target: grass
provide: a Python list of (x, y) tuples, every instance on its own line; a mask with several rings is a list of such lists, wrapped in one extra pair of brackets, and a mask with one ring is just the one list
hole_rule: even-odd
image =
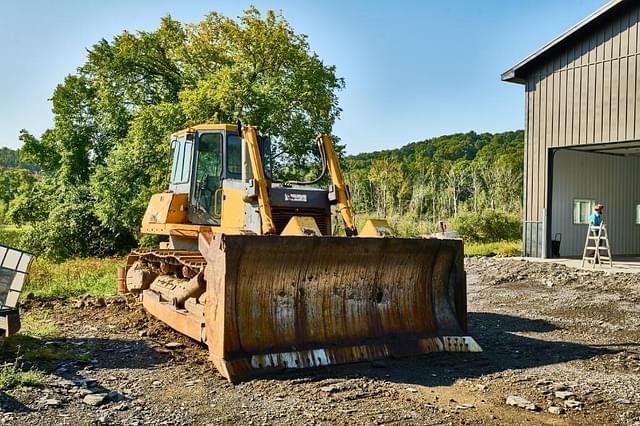
[(59, 337), (61, 333), (58, 327), (51, 318), (51, 311), (39, 310), (30, 310), (21, 313), (21, 323), (22, 321), (21, 334), (22, 334), (39, 338), (54, 338)]
[(522, 252), (522, 241), (500, 241), (502, 242), (484, 243), (473, 243), (465, 242), (464, 248), (465, 256), (521, 256)]
[(48, 381), (47, 375), (38, 370), (28, 370), (24, 371), (17, 367), (16, 363), (12, 364), (6, 364), (0, 367), (0, 390), (4, 390), (12, 388), (23, 389), (27, 387), (39, 387), (45, 385)]
[(36, 299), (65, 299), (84, 295), (97, 296), (111, 295), (116, 293), (116, 271), (119, 266), (123, 266), (126, 261), (122, 258), (109, 258), (105, 259), (91, 258), (70, 260), (59, 264), (51, 262), (43, 258), (37, 258), (33, 265), (30, 274), (30, 279), (23, 292), (25, 294), (32, 293)]
[(42, 309), (38, 309), (24, 312), (21, 316), (23, 326), (20, 333), (0, 340), (0, 361), (19, 360), (33, 362), (42, 367), (53, 369), (62, 361), (76, 361), (87, 362), (91, 359), (94, 346), (89, 342), (70, 342), (63, 338), (60, 330), (51, 318), (50, 312)]
[[(118, 267), (124, 265), (124, 258), (111, 258), (101, 259), (95, 258), (75, 259), (56, 264), (39, 256), (32, 265), (29, 282), (23, 290), (24, 294), (32, 293), (35, 298), (42, 299), (63, 299), (85, 295), (100, 296), (115, 294), (116, 290), (116, 271)], [(25, 226), (20, 227), (8, 225), (0, 226), (0, 243), (20, 249), (20, 239), (29, 228)]]
[(40, 366), (52, 369), (56, 368), (60, 362), (67, 361), (71, 361), (88, 362), (92, 357), (93, 345), (89, 343), (76, 344), (65, 341), (51, 340), (35, 338), (26, 334), (21, 333), (7, 338), (0, 345), (0, 349), (3, 351), (2, 358), (14, 358), (35, 363)]

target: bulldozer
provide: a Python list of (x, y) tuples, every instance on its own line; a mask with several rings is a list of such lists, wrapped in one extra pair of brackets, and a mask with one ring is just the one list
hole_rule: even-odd
[[(322, 165), (322, 175), (310, 182), (277, 182), (272, 176), (271, 138), (259, 134), (256, 126), (227, 124), (196, 125), (171, 135), (173, 158), (169, 189), (152, 196), (142, 220), (141, 233), (166, 236), (158, 249), (135, 248), (127, 258), (125, 288), (140, 299), (146, 311), (179, 332), (208, 346), (210, 360), (224, 377), (233, 383), (270, 372), (414, 355), (439, 351), (474, 352), (482, 349), (467, 333), (466, 278), (463, 265), (463, 241), (457, 238), (396, 238), (385, 219), (369, 219), (357, 230), (350, 196), (330, 135), (316, 137)], [(330, 183), (326, 188), (317, 187), (327, 173)]]

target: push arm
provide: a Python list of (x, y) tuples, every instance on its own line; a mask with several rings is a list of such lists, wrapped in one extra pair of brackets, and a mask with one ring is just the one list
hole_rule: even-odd
[(337, 207), (344, 221), (347, 236), (357, 236), (357, 230), (354, 222), (351, 203), (347, 189), (336, 153), (331, 139), (329, 135), (324, 134), (320, 136), (326, 156), (328, 169), (337, 197)]
[(258, 201), (261, 218), (263, 234), (276, 234), (276, 229), (273, 220), (267, 186), (267, 180), (264, 171), (257, 138), (256, 129), (254, 126), (244, 126), (242, 129), (242, 135), (247, 145), (254, 179), (258, 190)]

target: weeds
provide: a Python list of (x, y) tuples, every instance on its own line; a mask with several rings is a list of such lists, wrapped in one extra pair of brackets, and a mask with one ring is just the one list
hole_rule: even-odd
[(29, 282), (24, 290), (25, 294), (32, 293), (35, 298), (42, 299), (65, 299), (84, 295), (99, 296), (116, 294), (116, 268), (124, 264), (123, 258), (114, 258), (100, 259), (96, 258), (76, 259), (57, 264), (39, 257), (34, 263), (31, 270)]
[(46, 368), (55, 368), (61, 361), (72, 361), (87, 362), (91, 359), (94, 347), (91, 343), (83, 341), (77, 342), (70, 342), (60, 338), (62, 334), (58, 327), (51, 320), (49, 311), (37, 310), (23, 314), (23, 327), (21, 333), (0, 340), (0, 361), (8, 361), (16, 358), (34, 363)]
[(473, 243), (465, 242), (464, 247), (465, 256), (521, 256), (522, 252), (522, 241), (499, 241), (501, 242), (485, 243)]
[(20, 349), (19, 347), (13, 362), (6, 363), (0, 366), (0, 391), (12, 388), (16, 388), (20, 390), (27, 387), (38, 387), (42, 386), (48, 382), (48, 378), (41, 371), (35, 370), (22, 370), (20, 367), (23, 357), (19, 354)]
[(5, 390), (11, 388), (15, 388), (21, 390), (27, 387), (40, 387), (45, 385), (48, 381), (46, 376), (41, 372), (37, 370), (30, 370), (24, 371), (20, 369), (14, 364), (6, 364), (0, 367), (0, 390)]
[(25, 313), (21, 313), (23, 326), (22, 327), (22, 334), (42, 338), (54, 338), (60, 336), (60, 331), (50, 318), (50, 311), (38, 311), (37, 318), (35, 311), (28, 311)]
[(5, 339), (0, 346), (0, 351), (2, 351), (2, 358), (8, 357), (16, 359), (19, 355), (22, 360), (32, 362), (47, 368), (55, 368), (61, 361), (69, 361), (88, 362), (92, 357), (93, 345), (86, 342), (72, 342), (53, 340), (48, 340), (23, 334), (19, 334)]

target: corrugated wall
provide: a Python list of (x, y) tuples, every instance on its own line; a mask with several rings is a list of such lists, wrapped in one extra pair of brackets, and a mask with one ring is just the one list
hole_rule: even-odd
[[(524, 222), (528, 224), (530, 234), (544, 226), (544, 211), (546, 207), (548, 152), (550, 148), (576, 145), (640, 140), (640, 98), (639, 65), (640, 41), (639, 20), (640, 4), (624, 15), (614, 20), (574, 45), (530, 75), (526, 87), (526, 138), (525, 203)], [(525, 243), (525, 256), (543, 256), (541, 240), (537, 239), (536, 244)], [(525, 226), (525, 238), (528, 231)]]
[(553, 190), (551, 220), (552, 234), (562, 233), (561, 256), (581, 256), (584, 246), (587, 226), (573, 224), (573, 208), (574, 198), (594, 200), (605, 205), (604, 218), (608, 225), (611, 248), (614, 255), (640, 255), (640, 225), (635, 225), (635, 206), (640, 200), (640, 157), (624, 157), (567, 150), (560, 150), (554, 155)]

